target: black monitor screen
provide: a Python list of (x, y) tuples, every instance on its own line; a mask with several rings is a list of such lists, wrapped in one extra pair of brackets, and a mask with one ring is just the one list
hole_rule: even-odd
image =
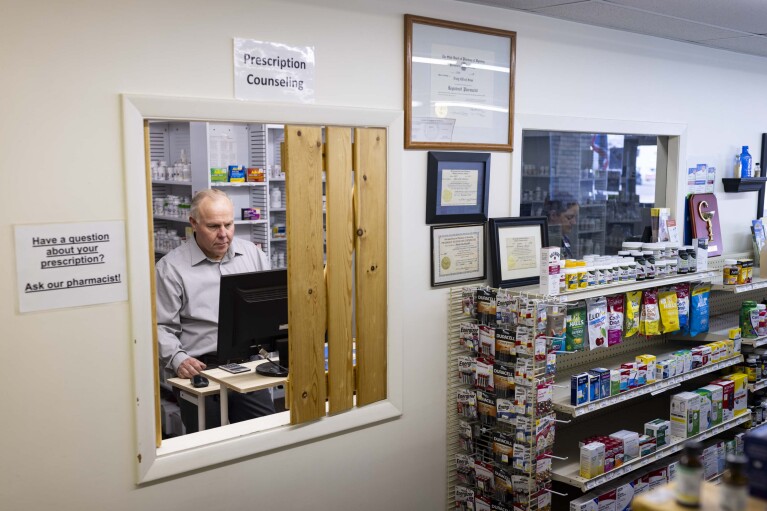
[(287, 286), (287, 270), (273, 270), (269, 271), (222, 275), (220, 285), (217, 358), (223, 362), (235, 362), (246, 361), (253, 355), (257, 355), (262, 348), (269, 352), (279, 352), (281, 365), (287, 368), (288, 309)]

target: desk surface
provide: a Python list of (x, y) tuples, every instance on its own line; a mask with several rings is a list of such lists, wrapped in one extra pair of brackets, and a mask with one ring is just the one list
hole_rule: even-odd
[(168, 378), (166, 381), (173, 386), (190, 393), (196, 395), (206, 396), (211, 394), (215, 394), (219, 393), (220, 387), (218, 383), (209, 379), (209, 385), (205, 387), (197, 388), (193, 386), (190, 379), (174, 377), (175, 378)]
[(284, 384), (288, 378), (284, 377), (268, 377), (260, 375), (255, 372), (254, 368), (262, 363), (271, 363), (266, 360), (258, 360), (240, 364), (252, 370), (244, 373), (233, 374), (218, 368), (202, 371), (201, 373), (205, 376), (212, 382), (216, 382), (239, 393), (245, 393), (277, 386)]

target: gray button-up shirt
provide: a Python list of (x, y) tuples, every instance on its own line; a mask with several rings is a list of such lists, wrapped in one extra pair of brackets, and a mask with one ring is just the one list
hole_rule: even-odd
[(216, 353), (217, 341), (220, 281), (221, 275), (258, 271), (271, 269), (266, 254), (252, 243), (235, 237), (221, 261), (210, 260), (201, 250), (193, 238), (164, 256), (156, 265), (156, 308), (160, 362), (167, 368), (176, 372), (180, 364), (187, 358)]

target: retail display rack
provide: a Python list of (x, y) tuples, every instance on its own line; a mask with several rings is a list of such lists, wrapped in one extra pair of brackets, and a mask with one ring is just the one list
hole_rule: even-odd
[[(546, 489), (554, 499), (554, 506), (575, 498), (582, 492), (593, 489), (623, 476), (627, 477), (651, 464), (674, 458), (686, 439), (672, 438), (671, 442), (648, 456), (634, 459), (616, 469), (591, 479), (582, 478), (579, 474), (578, 439), (593, 434), (595, 429), (607, 430), (614, 424), (636, 431), (642, 430), (645, 421), (668, 416), (668, 399), (649, 399), (672, 390), (683, 391), (719, 377), (720, 371), (738, 364), (744, 360), (740, 353), (671, 378), (654, 382), (607, 398), (576, 406), (570, 404), (569, 376), (594, 367), (615, 368), (641, 354), (653, 354), (659, 359), (676, 350), (727, 338), (728, 329), (738, 325), (738, 311), (743, 300), (759, 300), (764, 299), (761, 280), (739, 289), (722, 289), (716, 284), (725, 257), (709, 258), (709, 271), (692, 274), (583, 290), (554, 297), (537, 296), (537, 287), (516, 288), (512, 291), (530, 299), (552, 304), (566, 305), (579, 300), (680, 283), (713, 282), (709, 302), (711, 318), (710, 332), (694, 337), (663, 335), (651, 337), (636, 336), (612, 347), (576, 352), (557, 352), (551, 389), (552, 409), (556, 414), (557, 434), (551, 453), (551, 480), (555, 483)], [(462, 310), (463, 287), (450, 289), (448, 322), (449, 334), (447, 407), (448, 439), (448, 509), (454, 509), (456, 489), (460, 485), (456, 475), (456, 454), (460, 454), (458, 418), (456, 410), (456, 396), (462, 385), (458, 378), (458, 359), (465, 355), (465, 348), (459, 344), (461, 322), (465, 321)], [(749, 412), (728, 420), (696, 435), (695, 439), (704, 440), (748, 424), (751, 419)], [(767, 337), (743, 340), (744, 349), (767, 345)], [(767, 378), (749, 385), (750, 393), (767, 386)], [(726, 257), (747, 257), (746, 253)]]

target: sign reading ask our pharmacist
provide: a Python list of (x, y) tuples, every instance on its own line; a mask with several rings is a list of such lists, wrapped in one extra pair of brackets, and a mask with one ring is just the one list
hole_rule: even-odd
[(266, 101), (313, 103), (315, 99), (315, 58), (314, 47), (306, 46), (291, 46), (286, 44), (234, 38), (234, 89), (236, 99)]
[(15, 225), (17, 284), (20, 312), (27, 312), (112, 302), (127, 300), (127, 289), (124, 222), (120, 221), (25, 225)]

